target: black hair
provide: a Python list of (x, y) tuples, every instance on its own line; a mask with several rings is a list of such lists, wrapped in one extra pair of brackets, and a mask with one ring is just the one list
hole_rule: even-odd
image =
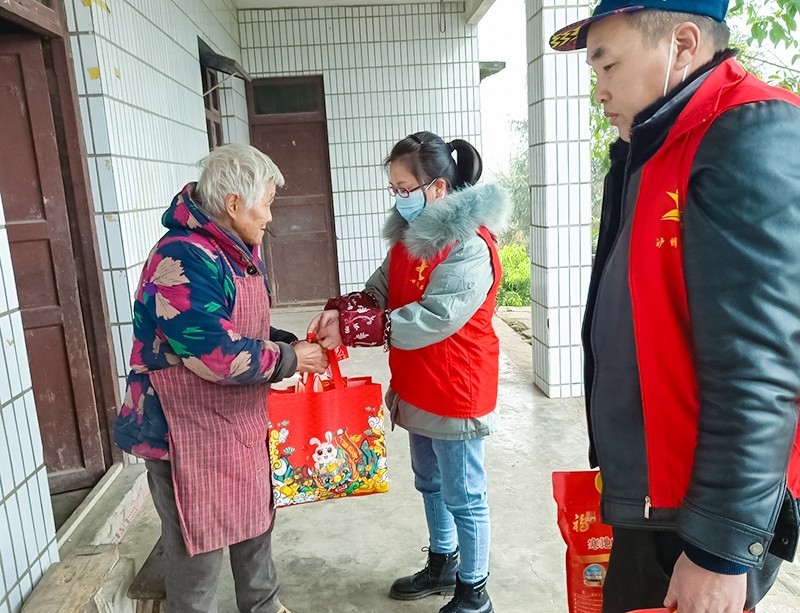
[(482, 173), (482, 162), (480, 154), (471, 144), (464, 140), (456, 139), (447, 143), (439, 136), (427, 131), (422, 131), (408, 136), (396, 143), (383, 163), (385, 167), (394, 162), (402, 162), (422, 185), (439, 178), (445, 179), (453, 191), (474, 185), (479, 179)]
[(628, 20), (641, 34), (646, 45), (655, 46), (665, 36), (679, 24), (685, 22), (690, 22), (695, 24), (703, 35), (710, 39), (714, 52), (724, 51), (728, 48), (730, 41), (730, 30), (725, 21), (718, 21), (709, 16), (655, 9), (646, 9), (623, 14)]

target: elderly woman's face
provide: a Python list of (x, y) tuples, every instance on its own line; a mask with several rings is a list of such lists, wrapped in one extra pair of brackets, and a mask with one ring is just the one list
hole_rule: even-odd
[(268, 183), (266, 189), (264, 199), (249, 209), (245, 209), (243, 200), (237, 196), (228, 196), (235, 198), (236, 202), (234, 206), (227, 205), (227, 209), (230, 220), (229, 224), (231, 228), (239, 237), (245, 245), (253, 246), (261, 244), (267, 226), (272, 220), (271, 206), (276, 194), (276, 187), (275, 183)]

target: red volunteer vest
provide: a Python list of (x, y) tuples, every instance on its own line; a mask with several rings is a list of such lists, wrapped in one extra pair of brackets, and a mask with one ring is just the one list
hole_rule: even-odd
[[(702, 138), (716, 118), (726, 111), (741, 105), (758, 101), (781, 100), (800, 106), (800, 99), (789, 92), (769, 86), (744, 71), (732, 58), (721, 65), (706, 79), (677, 120), (662, 147), (643, 169), (632, 228), (629, 276), (646, 437), (651, 501), (653, 507), (676, 508), (681, 505), (689, 485), (698, 433), (699, 399), (697, 376), (694, 368), (691, 326), (684, 277), (681, 232), (681, 221), (692, 163)], [(794, 444), (788, 470), (788, 487), (795, 497), (800, 497), (800, 428)]]
[[(491, 324), (502, 272), (501, 264), (493, 238), (487, 229), (479, 228), (478, 233), (489, 247), (494, 278), (494, 282), (484, 302), (472, 318), (457, 332), (441, 342), (416, 350), (405, 350), (390, 348), (389, 362), (392, 375), (391, 385), (401, 399), (416, 407), (441, 416), (459, 418), (477, 418), (489, 413), (496, 407), (498, 380), (499, 341)], [(446, 248), (429, 261), (412, 257), (403, 243), (398, 243), (391, 249), (388, 307), (392, 310), (421, 300), (434, 269), (449, 255), (452, 245)]]

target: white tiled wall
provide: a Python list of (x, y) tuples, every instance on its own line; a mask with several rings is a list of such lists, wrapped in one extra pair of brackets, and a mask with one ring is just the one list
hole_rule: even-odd
[[(196, 162), (208, 151), (197, 42), (199, 35), (213, 50), (239, 61), (255, 76), (324, 75), (340, 273), (345, 292), (360, 287), (385, 254), (379, 231), (390, 203), (381, 162), (396, 141), (411, 132), (427, 129), (449, 139), (461, 136), (480, 147), (477, 30), (463, 21), (463, 3), (390, 6), (236, 11), (233, 0), (119, 0), (103, 3), (68, 0), (67, 13), (86, 142), (103, 271), (121, 387), (127, 367), (131, 333), (131, 296), (147, 253), (161, 233), (160, 215), (183, 183), (197, 178)], [(227, 142), (249, 142), (245, 89), (240, 78), (225, 79), (221, 93), (224, 136)], [(440, 9), (444, 11), (445, 33), (439, 31)]]
[[(391, 201), (383, 189), (388, 182), (381, 164), (395, 142), (415, 131), (430, 130), (448, 140), (462, 137), (480, 148), (479, 83), (477, 28), (466, 24), (463, 15), (464, 3), (446, 2), (407, 5), (249, 10), (239, 12), (242, 53), (246, 68), (255, 77), (322, 75), (324, 82), (340, 280), (343, 292), (359, 289), (384, 257), (385, 247), (379, 232)], [(439, 31), (440, 9), (444, 11), (445, 33)]]
[(588, 0), (526, 0), (528, 41), (529, 126), (530, 140), (529, 162), (532, 209), (531, 234), (532, 345), (535, 383), (550, 397), (580, 396), (583, 392), (583, 361), (580, 333), (591, 267), (591, 239), (589, 75), (584, 52), (556, 53), (547, 44), (550, 35), (560, 28), (590, 14)]
[[(132, 332), (131, 297), (147, 254), (164, 230), (160, 222), (161, 215), (181, 186), (199, 176), (195, 163), (208, 152), (197, 37), (219, 53), (241, 62), (237, 13), (233, 0), (114, 0), (101, 3), (67, 0), (67, 14), (94, 201), (102, 265), (121, 386), (128, 366)], [(221, 92), (224, 137), (227, 142), (249, 142), (244, 83), (238, 77), (225, 80)]]
[[(344, 291), (359, 288), (385, 254), (379, 231), (391, 201), (381, 189), (387, 182), (380, 163), (397, 140), (414, 131), (428, 129), (448, 138), (462, 137), (480, 146), (477, 31), (463, 21), (463, 3), (250, 11), (236, 11), (232, 0), (122, 0), (96, 4), (70, 0), (67, 11), (82, 111), (105, 282), (120, 378), (126, 373), (131, 326), (130, 301), (144, 258), (161, 231), (160, 215), (176, 191), (198, 175), (194, 163), (207, 152), (197, 41), (198, 36), (218, 52), (238, 60), (256, 77), (324, 75), (340, 271)], [(226, 79), (221, 92), (225, 141), (249, 142), (245, 90), (241, 79)], [(444, 11), (445, 33), (439, 31), (440, 9)]]
[(17, 612), (33, 587), (51, 563), (58, 561), (58, 552), (55, 540), (55, 530), (42, 445), (34, 401), (21, 317), (18, 302), (7, 233), (0, 194), (0, 612)]

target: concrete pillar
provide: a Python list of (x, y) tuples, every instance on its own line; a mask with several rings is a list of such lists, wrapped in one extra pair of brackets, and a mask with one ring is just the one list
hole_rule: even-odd
[(583, 392), (583, 361), (580, 332), (591, 268), (590, 118), (589, 113), (590, 78), (585, 52), (557, 53), (549, 49), (548, 39), (555, 30), (590, 14), (590, 2), (583, 0), (526, 0), (529, 116), (529, 181), (532, 207), (531, 232), (532, 351), (535, 384), (550, 397), (580, 396)]

